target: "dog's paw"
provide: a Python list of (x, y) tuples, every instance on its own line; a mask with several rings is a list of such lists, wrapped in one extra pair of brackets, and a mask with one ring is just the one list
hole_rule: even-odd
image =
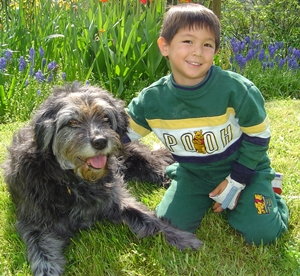
[(171, 179), (166, 175), (165, 174), (161, 183), (158, 183), (158, 185), (163, 187), (167, 189), (171, 184), (172, 179)]

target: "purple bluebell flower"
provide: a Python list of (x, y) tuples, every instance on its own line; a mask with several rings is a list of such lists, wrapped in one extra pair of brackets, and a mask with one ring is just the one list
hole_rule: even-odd
[(46, 64), (46, 58), (43, 58), (42, 61), (42, 68), (44, 68)]
[(276, 45), (269, 44), (271, 45), (268, 46), (268, 50), (271, 58), (274, 58), (275, 54), (278, 49)]
[(293, 55), (296, 59), (300, 59), (300, 50), (299, 50), (295, 48), (293, 50)]
[(35, 52), (34, 48), (32, 46), (29, 51), (29, 61), (33, 63), (34, 62)]
[(26, 68), (27, 65), (25, 60), (23, 56), (21, 56), (19, 60), (19, 71), (23, 72)]
[(37, 95), (40, 96), (41, 96), (41, 90), (38, 89), (37, 91)]
[(5, 70), (6, 69), (7, 61), (4, 57), (1, 57), (0, 60), (0, 70)]
[(232, 38), (231, 40), (230, 38), (230, 42), (233, 49), (234, 48), (236, 44), (235, 39), (236, 38)]
[(8, 48), (5, 52), (5, 54), (4, 54), (7, 61), (10, 61), (12, 57), (12, 51), (9, 49)]
[(29, 72), (30, 76), (34, 76), (34, 70), (33, 66), (30, 66), (30, 71)]
[(268, 61), (269, 59), (269, 57), (266, 53), (265, 58), (265, 60)]
[(57, 65), (55, 61), (53, 61), (49, 63), (48, 66), (48, 71), (52, 71), (56, 66)]
[(244, 39), (246, 44), (250, 44), (251, 39), (250, 38), (249, 36), (246, 36), (245, 39)]
[(274, 62), (272, 61), (270, 62), (268, 62), (268, 66), (269, 68), (273, 68), (274, 66)]
[(246, 57), (246, 61), (250, 61), (250, 60), (254, 59), (255, 55), (255, 53), (254, 49), (250, 49), (247, 54)]
[(42, 70), (38, 70), (35, 75), (35, 76), (39, 82), (43, 82), (45, 77), (44, 76), (42, 72), (40, 71)]
[(299, 67), (299, 65), (297, 61), (293, 56), (292, 58), (288, 59), (288, 69), (290, 69), (297, 70)]
[(278, 68), (281, 69), (282, 69), (286, 62), (286, 59), (282, 58), (281, 57), (278, 63)]
[(261, 62), (264, 60), (265, 56), (265, 51), (266, 50), (262, 49), (259, 54), (258, 56), (258, 60)]
[(39, 51), (40, 57), (43, 58), (44, 56), (44, 50), (41, 46), (39, 49)]
[(245, 46), (246, 46), (245, 42), (240, 42), (240, 51), (244, 51), (245, 50)]
[(263, 69), (264, 71), (267, 67), (267, 63), (265, 62), (264, 61), (262, 67)]
[(251, 44), (252, 48), (259, 50), (260, 49), (262, 44), (262, 40), (253, 40)]
[(244, 58), (241, 54), (237, 54), (236, 56), (235, 54), (235, 58), (240, 68), (240, 69), (244, 69), (244, 68), (246, 65), (246, 58)]
[(48, 77), (48, 82), (50, 83), (53, 79), (53, 74), (51, 72)]
[(275, 52), (274, 48), (273, 50), (269, 52), (271, 58), (274, 58), (276, 50)]
[(28, 86), (29, 82), (27, 78), (25, 82), (25, 87)]
[(275, 42), (276, 45), (278, 49), (283, 49), (284, 47), (284, 42)]
[(86, 80), (85, 84), (88, 85), (90, 84), (89, 80)]
[(64, 72), (62, 72), (62, 76), (61, 74), (63, 80), (66, 80), (66, 73)]
[(239, 53), (239, 48), (236, 44), (234, 48), (233, 46), (233, 50), (235, 54)]

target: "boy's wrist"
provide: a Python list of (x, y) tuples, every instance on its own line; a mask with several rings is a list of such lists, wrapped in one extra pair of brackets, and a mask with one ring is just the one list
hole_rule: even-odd
[(225, 209), (227, 208), (232, 210), (233, 209), (235, 208), (236, 204), (237, 198), (241, 191), (245, 188), (245, 184), (240, 183), (232, 179), (230, 175), (226, 177), (226, 179), (228, 182), (228, 183), (225, 189), (221, 194), (216, 196), (210, 197), (211, 198), (222, 205), (222, 208)]

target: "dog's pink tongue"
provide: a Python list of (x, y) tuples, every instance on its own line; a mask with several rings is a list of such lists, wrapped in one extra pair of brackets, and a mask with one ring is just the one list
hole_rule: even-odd
[(104, 155), (98, 155), (87, 159), (87, 163), (94, 168), (99, 169), (103, 168), (106, 164), (107, 160), (107, 157)]

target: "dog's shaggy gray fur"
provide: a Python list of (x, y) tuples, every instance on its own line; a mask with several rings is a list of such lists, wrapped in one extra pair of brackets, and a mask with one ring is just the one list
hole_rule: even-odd
[(99, 88), (90, 86), (68, 85), (63, 87), (56, 88), (53, 93), (41, 106), (34, 116), (30, 124), (22, 129), (14, 136), (13, 141), (9, 149), (9, 154), (3, 166), (5, 170), (5, 178), (10, 193), (17, 209), (17, 228), (27, 247), (27, 255), (34, 275), (61, 275), (64, 270), (64, 262), (63, 249), (67, 244), (72, 236), (80, 229), (91, 227), (96, 220), (107, 219), (120, 224), (123, 220), (140, 238), (162, 232), (169, 244), (174, 245), (180, 249), (187, 248), (199, 248), (201, 243), (194, 234), (181, 231), (173, 227), (168, 223), (158, 218), (143, 205), (135, 200), (125, 188), (124, 179), (130, 179), (155, 182), (162, 185), (165, 180), (164, 168), (173, 161), (165, 151), (156, 151), (150, 152), (145, 146), (135, 143), (123, 146), (120, 139), (126, 132), (128, 125), (128, 119), (124, 110), (123, 102), (114, 98), (107, 92)]

